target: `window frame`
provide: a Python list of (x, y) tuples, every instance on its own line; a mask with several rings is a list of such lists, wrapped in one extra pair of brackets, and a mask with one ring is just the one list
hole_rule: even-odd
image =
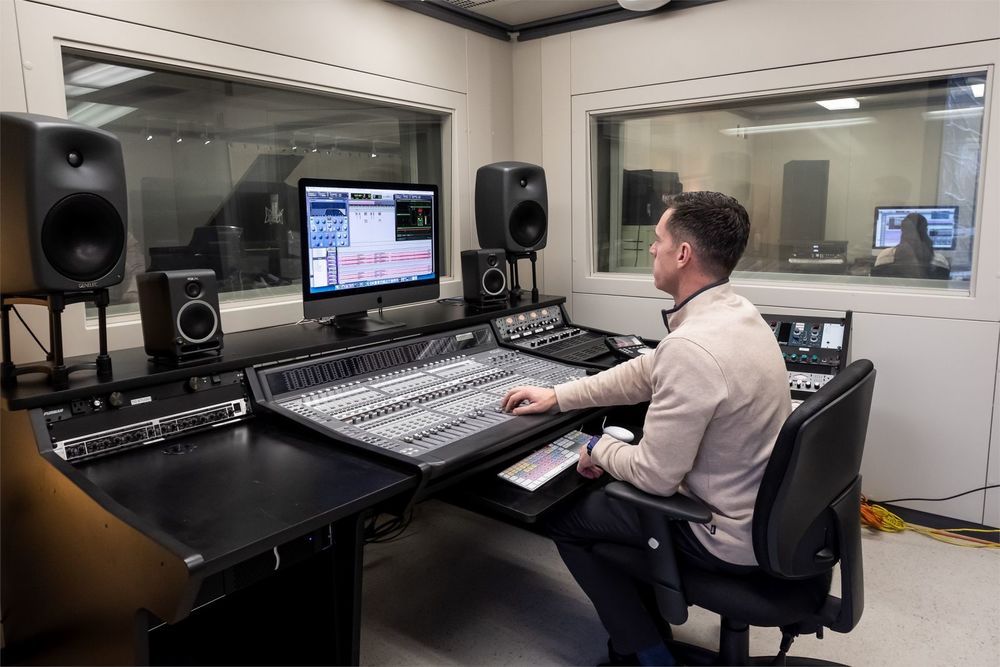
[(575, 95), (572, 107), (573, 154), (587, 157), (573, 162), (573, 293), (661, 298), (665, 296), (653, 287), (650, 275), (598, 272), (596, 268), (593, 177), (596, 119), (631, 112), (684, 110), (742, 100), (757, 102), (778, 96), (824, 92), (978, 71), (986, 73), (983, 125), (971, 276), (968, 292), (896, 285), (833, 283), (808, 275), (778, 280), (746, 273), (733, 276), (733, 283), (755, 303), (798, 307), (981, 319), (996, 319), (1000, 314), (1000, 291), (995, 277), (1000, 266), (998, 225), (983, 225), (983, 221), (996, 220), (1000, 211), (997, 188), (987, 185), (998, 181), (996, 162), (986, 161), (987, 153), (999, 154), (998, 139), (989, 129), (997, 121), (998, 105), (992, 103), (998, 40), (812, 64)]
[[(442, 184), (448, 191), (441, 210), (452, 241), (448, 255), (449, 275), (441, 279), (441, 298), (461, 295), (461, 279), (458, 270), (463, 233), (461, 221), (470, 219), (468, 197), (462, 196), (463, 175), (469, 172), (467, 93), (403, 80), (267, 51), (50, 7), (29, 4), (20, 25), (26, 103), (28, 112), (64, 118), (68, 117), (64, 88), (63, 51), (143, 65), (265, 85), (373, 101), (442, 115)], [(245, 300), (228, 300), (221, 304), (223, 330), (229, 333), (297, 322), (302, 317), (301, 294)], [(86, 316), (84, 304), (75, 304), (64, 311), (63, 324), (66, 356), (89, 354), (97, 345), (97, 320)], [(108, 341), (111, 350), (142, 346), (142, 332), (138, 312), (109, 317)], [(190, 58), (180, 58), (175, 54), (191, 54)]]

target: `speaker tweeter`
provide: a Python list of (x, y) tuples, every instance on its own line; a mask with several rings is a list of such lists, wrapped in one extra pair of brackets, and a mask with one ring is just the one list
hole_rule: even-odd
[(223, 339), (215, 272), (210, 269), (147, 272), (136, 277), (145, 350), (155, 360), (174, 365), (178, 365), (199, 360), (209, 354), (221, 354)]

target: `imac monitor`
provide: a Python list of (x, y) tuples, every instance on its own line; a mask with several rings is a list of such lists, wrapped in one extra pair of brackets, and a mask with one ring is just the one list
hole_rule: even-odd
[(882, 249), (896, 246), (900, 242), (902, 221), (908, 214), (915, 213), (924, 216), (928, 224), (928, 231), (934, 250), (950, 250), (955, 248), (956, 225), (958, 218), (958, 206), (898, 206), (896, 207), (875, 207), (875, 213), (873, 249)]
[(439, 297), (439, 196), (437, 186), (359, 181), (316, 179), (301, 179), (299, 183), (302, 259), (303, 313), (307, 319), (333, 318), (333, 324), (339, 328), (367, 332), (396, 327), (403, 324), (367, 315), (367, 310), (434, 299)]

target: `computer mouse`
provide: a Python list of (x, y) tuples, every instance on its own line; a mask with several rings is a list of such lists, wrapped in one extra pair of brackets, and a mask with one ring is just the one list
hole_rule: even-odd
[(634, 440), (634, 435), (632, 432), (625, 428), (617, 426), (605, 426), (603, 429), (603, 433), (623, 442), (630, 443)]

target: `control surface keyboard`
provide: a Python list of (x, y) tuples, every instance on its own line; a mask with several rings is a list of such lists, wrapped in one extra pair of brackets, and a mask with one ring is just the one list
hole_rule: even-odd
[(579, 449), (588, 442), (591, 436), (574, 429), (563, 435), (498, 473), (498, 477), (531, 491), (535, 490), (543, 485), (577, 462), (579, 458)]

